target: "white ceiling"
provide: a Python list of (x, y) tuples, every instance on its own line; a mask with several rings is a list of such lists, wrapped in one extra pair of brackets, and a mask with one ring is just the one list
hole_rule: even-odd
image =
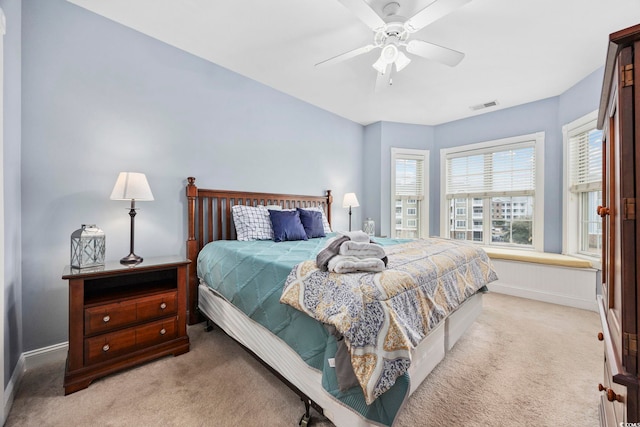
[[(411, 36), (463, 52), (467, 55), (460, 64), (453, 68), (418, 57), (393, 78), (393, 85), (375, 93), (376, 72), (371, 66), (379, 54), (377, 50), (329, 67), (314, 67), (318, 62), (372, 42), (373, 32), (337, 0), (231, 0), (227, 1), (195, 0), (68, 0), (73, 3), (307, 102), (364, 125), (378, 121), (387, 121), (433, 125), (558, 95), (604, 64), (609, 34), (640, 22), (640, 0), (474, 0)], [(395, 0), (401, 4), (400, 15), (410, 16), (429, 4), (432, 0)], [(469, 106), (497, 100), (498, 106), (475, 112)], [(379, 13), (388, 0), (366, 0)]]

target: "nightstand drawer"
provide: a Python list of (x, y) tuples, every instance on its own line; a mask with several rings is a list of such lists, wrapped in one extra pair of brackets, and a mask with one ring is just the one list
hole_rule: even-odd
[(174, 317), (163, 321), (155, 322), (141, 326), (136, 329), (136, 344), (139, 346), (149, 346), (161, 343), (173, 339), (177, 337), (177, 319)]
[(148, 320), (165, 316), (176, 313), (177, 311), (177, 291), (171, 291), (155, 296), (148, 297), (138, 301), (137, 306), (137, 310), (138, 320), (141, 321)]
[(96, 306), (85, 309), (85, 335), (88, 336), (110, 331), (133, 324), (177, 313), (177, 291), (170, 291), (161, 294), (144, 297), (121, 302)]
[(91, 364), (107, 360), (120, 355), (125, 354), (135, 347), (136, 343), (136, 338), (135, 329), (128, 329), (117, 332), (106, 334), (91, 338), (85, 340), (85, 364)]
[(177, 318), (173, 317), (168, 319), (164, 319), (132, 328), (122, 330), (117, 332), (109, 333), (91, 338), (85, 339), (85, 364), (91, 364), (101, 362), (130, 352), (134, 350), (139, 349), (171, 340), (177, 337)]
[(128, 301), (98, 306), (85, 309), (85, 335), (92, 335), (97, 333), (109, 331), (124, 326), (135, 323), (137, 319), (136, 300)]

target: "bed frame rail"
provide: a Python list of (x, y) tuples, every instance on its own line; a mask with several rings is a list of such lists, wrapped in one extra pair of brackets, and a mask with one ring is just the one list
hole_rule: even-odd
[(324, 209), (327, 219), (331, 224), (331, 205), (334, 199), (329, 189), (325, 196), (310, 196), (221, 190), (203, 189), (199, 188), (195, 185), (196, 177), (188, 177), (186, 191), (187, 198), (188, 220), (187, 258), (192, 261), (190, 268), (188, 283), (188, 324), (194, 324), (204, 320), (198, 315), (197, 304), (198, 287), (197, 270), (197, 257), (199, 252), (207, 243), (217, 240), (235, 240), (236, 236), (231, 211), (232, 206), (236, 205), (259, 206), (277, 205), (284, 209), (290, 209), (312, 207), (320, 207)]

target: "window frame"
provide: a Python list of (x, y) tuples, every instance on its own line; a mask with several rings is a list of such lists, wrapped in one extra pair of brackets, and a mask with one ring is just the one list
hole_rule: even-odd
[(569, 138), (574, 135), (593, 129), (597, 129), (598, 110), (596, 110), (562, 126), (563, 144), (563, 212), (562, 225), (563, 229), (562, 244), (562, 253), (568, 255), (590, 260), (595, 268), (601, 268), (601, 255), (595, 256), (581, 251), (580, 246), (580, 234), (581, 210), (580, 203), (582, 199), (579, 195), (570, 191), (570, 172), (571, 164)]
[(423, 198), (420, 202), (420, 214), (415, 217), (418, 221), (419, 228), (418, 233), (419, 238), (426, 238), (429, 234), (429, 210), (430, 204), (429, 195), (430, 191), (429, 186), (429, 177), (430, 163), (429, 150), (404, 148), (396, 147), (391, 147), (391, 168), (390, 172), (391, 176), (390, 182), (391, 216), (391, 223), (390, 236), (395, 238), (396, 234), (395, 212), (396, 202), (395, 196), (396, 180), (396, 160), (411, 157), (422, 157), (423, 163), (423, 183), (424, 193)]
[(491, 216), (490, 196), (482, 198), (483, 202), (483, 211), (489, 215), (483, 229), (484, 242), (477, 242), (471, 239), (466, 241), (484, 246), (499, 246), (521, 250), (544, 251), (544, 153), (545, 131), (529, 134), (445, 148), (440, 150), (440, 232), (441, 236), (447, 238), (450, 234), (449, 226), (450, 222), (449, 212), (450, 204), (447, 198), (447, 159), (451, 156), (465, 152), (469, 152), (469, 155), (485, 153), (491, 151), (499, 151), (507, 146), (518, 144), (524, 144), (528, 142), (533, 142), (535, 157), (535, 187), (534, 194), (533, 245), (525, 246), (509, 243), (503, 244), (491, 243)]

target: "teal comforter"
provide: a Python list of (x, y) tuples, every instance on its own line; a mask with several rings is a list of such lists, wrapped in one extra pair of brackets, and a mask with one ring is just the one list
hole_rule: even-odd
[[(282, 242), (264, 241), (217, 241), (209, 243), (199, 253), (197, 267), (198, 277), (255, 321), (267, 328), (296, 351), (307, 364), (323, 372), (323, 387), (332, 395), (371, 421), (385, 425), (391, 425), (409, 390), (409, 378), (406, 374), (397, 380), (395, 385), (371, 404), (367, 406), (361, 387), (354, 387), (344, 392), (340, 392), (334, 368), (329, 367), (328, 360), (335, 356), (337, 345), (334, 337), (328, 333), (323, 325), (305, 314), (279, 301), (288, 275), (296, 264), (311, 259), (325, 246), (327, 240), (335, 234), (331, 234), (324, 238), (316, 238), (305, 241)], [(381, 245), (388, 245), (407, 242), (403, 240), (376, 238)]]

